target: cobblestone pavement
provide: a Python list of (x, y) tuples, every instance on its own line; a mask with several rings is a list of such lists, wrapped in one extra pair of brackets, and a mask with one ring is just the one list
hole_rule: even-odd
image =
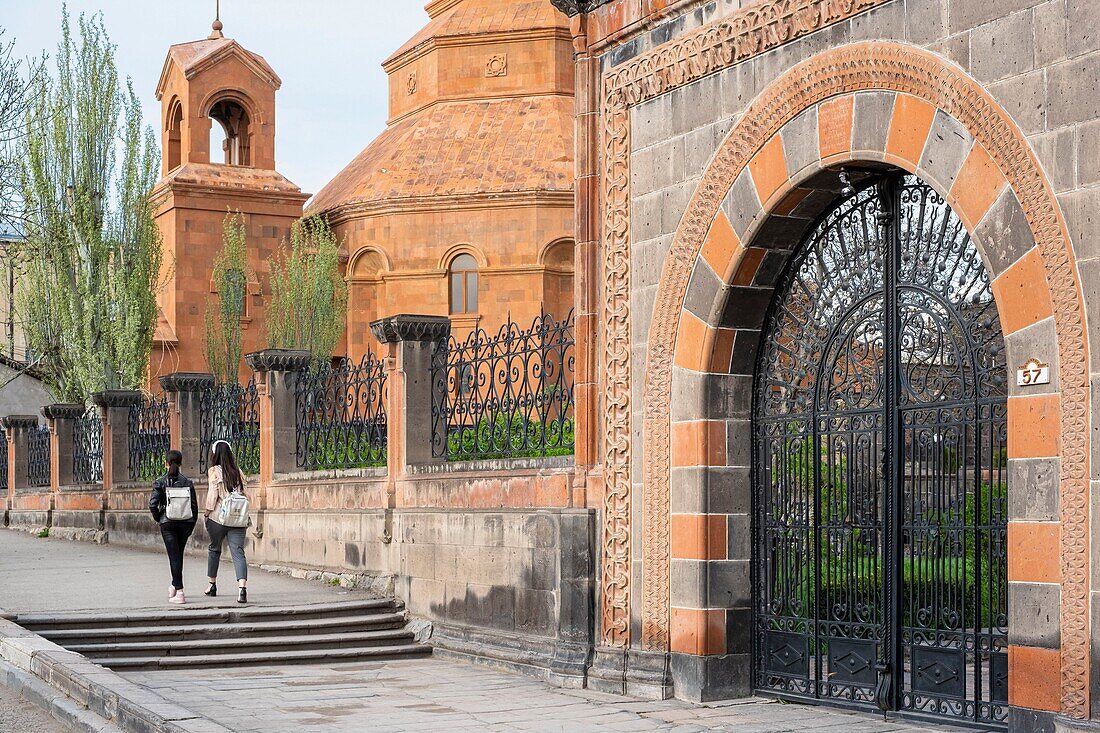
[(373, 663), (247, 668), (233, 670), (143, 671), (125, 674), (131, 681), (155, 689), (165, 696), (240, 733), (259, 732), (394, 733), (470, 731), (489, 732), (622, 732), (671, 731), (682, 733), (726, 731), (741, 733), (865, 733), (949, 731), (949, 727), (923, 727), (906, 721), (884, 722), (880, 716), (848, 713), (817, 707), (753, 700), (717, 705), (693, 705), (678, 701), (641, 701), (584, 690), (559, 690), (527, 676), (493, 670), (472, 663), (436, 658)]
[(0, 733), (71, 733), (71, 729), (55, 719), (49, 714), (6, 687), (0, 685)]
[[(182, 608), (167, 604), (167, 589), (171, 579), (166, 555), (162, 549), (155, 551), (85, 543), (53, 538), (40, 538), (20, 531), (0, 529), (0, 609), (15, 613), (99, 609)], [(362, 593), (249, 568), (249, 599), (252, 605), (284, 605), (363, 598)], [(211, 599), (204, 596), (207, 557), (187, 555), (184, 566), (184, 578), (188, 602), (185, 607), (235, 605), (235, 583), (229, 552), (225, 550), (219, 575), (221, 596)], [(156, 532), (155, 524), (149, 519), (150, 533)], [(193, 538), (189, 547), (196, 549), (198, 544)]]

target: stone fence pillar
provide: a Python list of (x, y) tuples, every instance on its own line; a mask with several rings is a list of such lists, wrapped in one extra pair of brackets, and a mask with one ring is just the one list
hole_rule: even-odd
[(451, 323), (448, 317), (401, 314), (376, 321), (371, 324), (372, 331), (385, 348), (387, 387), (386, 418), (387, 422), (387, 458), (390, 480), (406, 474), (408, 466), (444, 462), (446, 456), (436, 456), (433, 447), (436, 440), (446, 440), (445, 429), (437, 439), (433, 425), (432, 405), (447, 387), (446, 378), (432, 380), (432, 359), (439, 344), (449, 336)]
[(51, 488), (55, 493), (61, 486), (73, 486), (76, 482), (74, 467), (75, 446), (74, 442), (75, 422), (85, 414), (85, 406), (78, 404), (51, 404), (43, 407), (42, 412), (50, 429), (51, 451)]
[(108, 390), (102, 392), (94, 393), (91, 397), (93, 403), (99, 407), (103, 426), (103, 487), (106, 492), (114, 486), (130, 482), (130, 424), (129, 419), (130, 407), (141, 403), (143, 399), (142, 392), (135, 390)]
[(5, 429), (8, 446), (8, 503), (10, 508), (14, 496), (17, 491), (29, 488), (27, 438), (30, 431), (36, 429), (38, 425), (38, 418), (34, 415), (10, 415), (2, 418), (0, 422)]
[(182, 451), (183, 457), (181, 472), (201, 484), (197, 479), (201, 476), (202, 430), (201, 397), (203, 393), (213, 388), (215, 380), (212, 374), (204, 373), (176, 372), (159, 377), (159, 383), (165, 393), (169, 404), (170, 448)]
[(260, 438), (260, 479), (262, 487), (271, 482), (276, 474), (289, 473), (297, 470), (297, 448), (295, 391), (298, 373), (310, 366), (311, 353), (303, 350), (269, 349), (246, 355), (246, 363), (256, 373), (259, 408)]

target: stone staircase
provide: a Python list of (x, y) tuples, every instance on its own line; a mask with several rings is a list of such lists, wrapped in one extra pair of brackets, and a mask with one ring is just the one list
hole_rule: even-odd
[(385, 599), (366, 599), (288, 607), (224, 607), (184, 608), (159, 611), (19, 614), (15, 621), (23, 627), (101, 665), (116, 670), (215, 667), (255, 664), (277, 664), (379, 660), (428, 655), (432, 647), (417, 642), (408, 627), (403, 603)]

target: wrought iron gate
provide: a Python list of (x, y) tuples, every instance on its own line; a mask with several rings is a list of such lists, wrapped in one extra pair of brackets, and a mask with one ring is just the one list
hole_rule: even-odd
[(762, 341), (754, 406), (754, 681), (758, 692), (984, 724), (1004, 725), (1007, 716), (1006, 601), (1006, 369), (1003, 339), (987, 273), (968, 233), (943, 199), (918, 178), (894, 174), (847, 198), (822, 218), (793, 260), (779, 287)]

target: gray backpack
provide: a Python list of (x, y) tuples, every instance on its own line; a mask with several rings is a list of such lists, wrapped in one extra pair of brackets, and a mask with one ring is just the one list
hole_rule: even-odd
[(168, 520), (177, 521), (188, 521), (194, 519), (194, 512), (191, 500), (191, 489), (187, 487), (166, 487), (166, 506), (165, 515)]

